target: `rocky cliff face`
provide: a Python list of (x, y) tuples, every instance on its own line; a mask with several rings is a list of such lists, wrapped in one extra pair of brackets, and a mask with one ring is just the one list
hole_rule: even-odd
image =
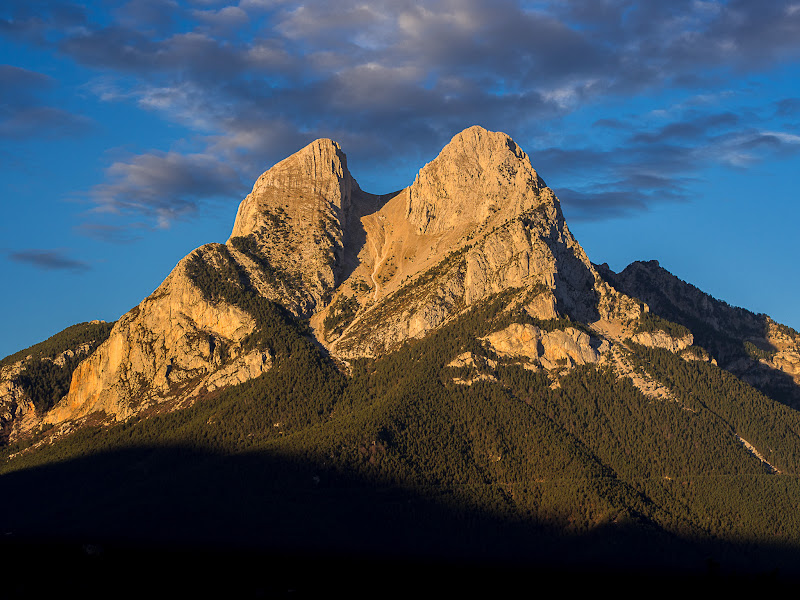
[(102, 321), (93, 321), (72, 326), (44, 341), (5, 359), (0, 362), (0, 440), (14, 439), (28, 433), (40, 425), (43, 414), (67, 392), (72, 374), (80, 361), (90, 355), (108, 336), (111, 325)]
[(540, 368), (551, 370), (601, 362), (610, 349), (608, 341), (593, 338), (586, 333), (571, 327), (548, 332), (530, 324), (521, 324), (515, 323), (500, 331), (494, 332), (485, 338), (489, 348), (501, 357), (513, 359), (521, 359), (527, 368)]
[(5, 439), (15, 437), (28, 431), (38, 424), (35, 406), (29, 394), (18, 380), (25, 369), (26, 360), (22, 359), (4, 367), (0, 368), (0, 428)]
[(166, 399), (180, 398), (197, 388), (228, 360), (238, 358), (241, 353), (241, 342), (255, 327), (255, 319), (241, 309), (224, 302), (210, 303), (189, 277), (188, 266), (193, 258), (219, 266), (227, 259), (219, 245), (207, 245), (198, 249), (182, 260), (155, 292), (126, 314), (117, 322), (108, 339), (86, 360), (80, 364), (73, 375), (68, 395), (46, 415), (45, 422), (53, 424), (86, 416), (96, 411), (122, 419)]
[(437, 158), (422, 169), (413, 184), (390, 199), (380, 211), (363, 219), (366, 236), (359, 266), (341, 289), (332, 309), (337, 317), (339, 301), (352, 306), (346, 328), (320, 328), (331, 351), (344, 358), (381, 355), (407, 339), (419, 337), (480, 302), (502, 291), (516, 291), (513, 303), (524, 306), (530, 315), (544, 320), (564, 316), (587, 322), (638, 318), (642, 306), (618, 293), (600, 278), (565, 223), (558, 200), (534, 170), (527, 156), (507, 135), (472, 127), (455, 136)]
[[(74, 370), (68, 393), (42, 417), (45, 423), (59, 424), (97, 414), (119, 420), (153, 407), (165, 409), (188, 405), (205, 392), (253, 379), (268, 370), (276, 359), (265, 344), (252, 342), (259, 327), (259, 302), (271, 301), (309, 322), (318, 341), (338, 360), (381, 356), (412, 338), (419, 338), (487, 300), (503, 295), (504, 310), (527, 317), (483, 340), (499, 357), (512, 353), (527, 367), (555, 372), (575, 365), (607, 362), (619, 366), (630, 342), (684, 352), (698, 337), (697, 327), (734, 332), (754, 347), (746, 372), (762, 363), (800, 381), (797, 335), (775, 326), (764, 331), (763, 321), (746, 311), (718, 306), (645, 263), (636, 263), (620, 274), (592, 264), (567, 227), (557, 198), (532, 167), (529, 157), (506, 135), (474, 126), (456, 135), (434, 160), (422, 168), (411, 187), (381, 197), (362, 191), (349, 172), (343, 150), (332, 140), (318, 140), (264, 172), (239, 207), (230, 239), (224, 244), (206, 244), (184, 258), (156, 291), (118, 321), (108, 339)], [(7, 420), (21, 420), (27, 413), (22, 399)], [(554, 332), (531, 325), (529, 321), (560, 323)], [(686, 353), (688, 359), (706, 356), (700, 350)], [(5, 397), (19, 396), (8, 384)], [(674, 331), (672, 320), (689, 328)], [(648, 305), (663, 319), (655, 322)], [(472, 363), (490, 358), (470, 356)], [(27, 418), (35, 425), (42, 416)]]
[(118, 321), (108, 340), (75, 371), (68, 395), (44, 417), (45, 422), (54, 424), (85, 417), (97, 411), (121, 420), (156, 405), (183, 406), (204, 392), (246, 381), (270, 369), (273, 358), (265, 348), (244, 347), (245, 339), (257, 329), (256, 317), (231, 298), (219, 293), (226, 284), (281, 304), (297, 316), (307, 316), (328, 301), (344, 266), (346, 236), (343, 227), (351, 211), (357, 210), (366, 197), (348, 172), (344, 154), (335, 142), (320, 139), (263, 173), (239, 208), (229, 242), (202, 246), (183, 259), (156, 291)]
[(605, 265), (598, 267), (599, 272), (620, 291), (639, 298), (648, 304), (651, 311), (663, 318), (688, 328), (692, 333), (694, 343), (706, 350), (712, 359), (722, 367), (773, 398), (800, 408), (800, 333), (775, 322), (766, 315), (754, 313), (745, 309), (731, 306), (714, 298), (663, 269), (657, 261), (633, 262), (617, 275)]
[(541, 197), (546, 186), (532, 167), (527, 156), (510, 137), (502, 133), (491, 132), (479, 127), (472, 127), (455, 136), (434, 161), (424, 166), (405, 195), (406, 217), (418, 234), (441, 234), (456, 229), (475, 231), (488, 224), (496, 215), (495, 223), (526, 212), (553, 199)]
[(339, 145), (324, 138), (315, 142), (271, 168), (257, 180), (252, 191), (240, 204), (228, 245), (240, 253), (236, 256), (246, 267), (260, 293), (278, 301), (297, 315), (309, 316), (327, 304), (342, 275), (346, 241), (346, 222), (364, 196), (347, 169), (346, 158)]

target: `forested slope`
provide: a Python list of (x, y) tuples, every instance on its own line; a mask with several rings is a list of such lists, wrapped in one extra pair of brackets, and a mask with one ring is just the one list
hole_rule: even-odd
[[(83, 428), (54, 444), (25, 451), (22, 443), (7, 448), (3, 475), (2, 526), (18, 535), (74, 536), (111, 542), (218, 544), (311, 552), (551, 561), (555, 564), (705, 569), (709, 555), (726, 569), (768, 570), (778, 563), (785, 571), (800, 539), (798, 464), (800, 457), (800, 418), (795, 411), (772, 401), (713, 365), (686, 361), (668, 352), (631, 346), (631, 359), (673, 389), (674, 400), (652, 400), (607, 367), (579, 366), (554, 384), (547, 374), (501, 362), (469, 387), (452, 382), (458, 369), (446, 366), (460, 352), (489, 353), (477, 338), (514, 320), (501, 295), (427, 337), (381, 359), (355, 361), (348, 376), (314, 346), (299, 323), (276, 305), (261, 299), (258, 338), (277, 358), (273, 369), (256, 380), (209, 394), (186, 410), (140, 417), (108, 428)], [(741, 438), (761, 450), (772, 469), (744, 447)]]

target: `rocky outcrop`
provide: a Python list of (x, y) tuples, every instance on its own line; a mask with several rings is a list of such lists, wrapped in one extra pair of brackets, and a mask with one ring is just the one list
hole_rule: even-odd
[(259, 177), (250, 193), (240, 204), (228, 245), (239, 253), (238, 258), (246, 266), (261, 294), (279, 302), (297, 315), (308, 316), (327, 305), (334, 290), (340, 281), (343, 268), (346, 241), (346, 225), (356, 197), (364, 196), (347, 168), (346, 157), (337, 143), (327, 139), (320, 139), (280, 162)]
[(535, 325), (515, 323), (500, 331), (495, 332), (483, 338), (488, 344), (489, 348), (501, 357), (523, 359), (531, 364), (549, 370), (568, 368), (576, 365), (591, 364), (601, 362), (610, 349), (609, 342), (590, 337), (586, 332), (569, 327), (562, 330), (544, 331)]
[(689, 334), (679, 337), (675, 337), (663, 331), (655, 331), (651, 332), (642, 332), (634, 334), (630, 339), (634, 342), (641, 345), (654, 348), (663, 348), (675, 353), (687, 348), (693, 344), (693, 335)]
[(629, 352), (619, 345), (616, 345), (611, 348), (610, 358), (612, 366), (618, 378), (626, 378), (644, 395), (655, 400), (665, 400), (674, 401), (675, 399), (670, 389), (654, 378), (644, 369), (635, 367), (630, 359)]
[[(75, 370), (68, 395), (45, 416), (45, 423), (57, 423), (86, 416), (98, 410), (120, 420), (157, 403), (182, 397), (192, 390), (201, 388), (229, 360), (235, 360), (242, 352), (241, 342), (255, 327), (255, 319), (240, 308), (225, 302), (210, 302), (192, 280), (188, 272), (188, 265), (195, 258), (217, 266), (226, 259), (219, 245), (207, 245), (196, 250), (181, 261), (156, 291), (118, 321), (107, 340)], [(242, 372), (240, 381), (249, 374)]]
[(406, 195), (406, 217), (419, 234), (440, 234), (456, 228), (477, 227), (488, 224), (496, 214), (519, 215), (542, 203), (541, 192), (546, 186), (532, 167), (527, 156), (507, 134), (488, 131), (476, 125), (456, 135), (435, 160), (422, 168)]
[(36, 429), (40, 425), (42, 414), (68, 390), (69, 380), (76, 366), (98, 346), (108, 335), (111, 325), (100, 320), (71, 326), (46, 340), (0, 362), (0, 439), (13, 441)]
[(11, 364), (0, 368), (0, 431), (5, 439), (11, 438), (18, 434), (32, 429), (38, 422), (35, 407), (26, 390), (18, 381), (20, 375), (25, 367), (26, 359), (22, 359)]
[(792, 377), (796, 384), (800, 386), (800, 334), (790, 328), (777, 323), (766, 316), (767, 328), (766, 342), (771, 351), (761, 360), (767, 365)]
[(236, 358), (207, 377), (203, 379), (194, 392), (197, 393), (204, 388), (208, 392), (234, 385), (256, 378), (268, 370), (272, 366), (273, 360), (269, 352), (261, 349), (257, 349)]
[(471, 352), (466, 352), (459, 355), (446, 366), (458, 368), (467, 367), (477, 369), (495, 369), (497, 366), (497, 361), (483, 356), (476, 355)]
[[(609, 269), (607, 265), (602, 265), (597, 269), (616, 289), (630, 296), (634, 296), (647, 303), (651, 312), (663, 318), (685, 326), (693, 331), (700, 325), (706, 330), (742, 338), (753, 335), (762, 336), (765, 328), (764, 315), (757, 315), (748, 310), (732, 306), (714, 298), (680, 279), (661, 267), (658, 261), (637, 262), (631, 264), (618, 274)], [(694, 334), (702, 335), (701, 331)]]
[[(608, 282), (621, 291), (646, 302), (651, 313), (691, 330), (694, 343), (707, 351), (710, 360), (775, 399), (800, 408), (800, 335), (790, 328), (776, 323), (766, 315), (757, 314), (716, 299), (670, 273), (656, 261), (633, 262), (620, 273), (615, 273), (606, 265), (597, 266), (597, 270)], [(663, 335), (661, 342), (650, 339), (657, 346), (674, 349), (684, 342), (673, 344)]]
[[(306, 316), (327, 304), (346, 262), (344, 247), (348, 240), (344, 226), (351, 213), (361, 209), (366, 197), (347, 169), (345, 154), (333, 140), (318, 140), (266, 171), (256, 182), (251, 193), (240, 204), (230, 238), (226, 245), (210, 244), (197, 249), (181, 261), (156, 291), (118, 321), (108, 340), (75, 371), (68, 395), (45, 416), (46, 423), (57, 423), (86, 416), (97, 411), (121, 420), (157, 404), (180, 405), (201, 393), (247, 381), (271, 368), (273, 357), (264, 348), (245, 348), (244, 341), (258, 326), (253, 315), (210, 288), (224, 280), (233, 285), (245, 287), (267, 299), (281, 304), (298, 316)], [(198, 264), (216, 276), (199, 279), (192, 266)]]

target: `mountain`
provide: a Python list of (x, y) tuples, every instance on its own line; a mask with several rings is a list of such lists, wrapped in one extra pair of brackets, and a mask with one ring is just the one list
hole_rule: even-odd
[(656, 262), (634, 263), (620, 273), (591, 262), (566, 225), (559, 202), (516, 143), (505, 134), (473, 127), (459, 133), (405, 190), (378, 196), (359, 189), (338, 143), (319, 139), (265, 172), (240, 204), (229, 241), (201, 246), (182, 259), (157, 290), (115, 323), (79, 325), (0, 362), (0, 401), (5, 437), (0, 524), (16, 537), (61, 543), (99, 539), (119, 557), (139, 546), (248, 549), (286, 558), (374, 557), (381, 560), (452, 560), (538, 569), (668, 569), (691, 575), (710, 569), (793, 572), (800, 535), (800, 433), (800, 334), (768, 318), (719, 302), (663, 270)]
[(202, 394), (257, 377), (270, 368), (273, 359), (268, 349), (253, 341), (258, 325), (252, 307), (236, 295), (248, 290), (283, 307), (296, 317), (308, 320), (316, 339), (335, 357), (344, 361), (385, 355), (409, 339), (420, 337), (503, 290), (516, 290), (508, 302), (536, 319), (572, 318), (583, 323), (601, 323), (597, 331), (624, 333), (644, 308), (613, 289), (600, 277), (566, 226), (557, 198), (533, 169), (526, 154), (506, 135), (472, 127), (455, 136), (435, 160), (423, 168), (412, 186), (386, 197), (363, 193), (347, 169), (346, 158), (336, 142), (320, 139), (263, 173), (240, 206), (227, 244), (206, 244), (185, 257), (153, 294), (119, 319), (106, 342), (75, 370), (67, 396), (43, 415), (43, 423), (71, 428), (76, 420), (104, 416), (119, 420), (159, 406), (170, 409), (188, 405)]
[(709, 353), (712, 360), (723, 368), (771, 397), (795, 408), (800, 407), (800, 335), (787, 326), (777, 323), (767, 316), (729, 305), (713, 298), (661, 268), (657, 261), (633, 263), (617, 275), (604, 265), (599, 268), (605, 279), (621, 291), (646, 301), (652, 312), (668, 320), (681, 325), (692, 331), (695, 342)]

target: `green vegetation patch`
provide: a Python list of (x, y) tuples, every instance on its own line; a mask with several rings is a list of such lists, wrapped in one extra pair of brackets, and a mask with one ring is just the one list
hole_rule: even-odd
[(682, 338), (691, 334), (691, 331), (686, 327), (660, 317), (651, 312), (643, 312), (635, 323), (634, 334), (643, 333), (651, 333), (661, 331), (674, 338)]
[[(87, 322), (71, 326), (40, 343), (7, 357), (1, 362), (0, 366), (6, 366), (30, 356), (23, 369), (14, 381), (23, 388), (31, 399), (38, 412), (43, 412), (51, 408), (68, 392), (73, 372), (80, 362), (92, 353), (109, 336), (114, 324), (102, 322), (91, 323)], [(85, 351), (63, 356), (59, 365), (53, 360), (69, 350), (75, 351), (86, 345)]]
[(337, 300), (331, 307), (323, 323), (326, 336), (336, 336), (340, 335), (356, 316), (360, 306), (358, 300), (354, 297), (340, 296)]
[(193, 255), (187, 263), (187, 273), (209, 303), (223, 301), (238, 307), (251, 315), (256, 320), (256, 329), (242, 342), (245, 351), (255, 348), (268, 348), (273, 355), (280, 357), (290, 356), (295, 352), (309, 352), (313, 344), (303, 335), (307, 334), (307, 324), (304, 330), (287, 310), (280, 305), (261, 296), (253, 287), (246, 272), (233, 258), (226, 246), (220, 245), (216, 247), (219, 265), (213, 265), (198, 255)]
[(238, 236), (230, 239), (235, 249), (244, 254), (256, 263), (263, 274), (266, 281), (271, 285), (280, 284), (290, 288), (295, 287), (299, 287), (303, 284), (298, 276), (276, 267), (271, 264), (268, 258), (260, 249), (252, 236)]
[(8, 356), (0, 361), (0, 367), (7, 366), (25, 358), (30, 355), (33, 359), (54, 358), (66, 350), (75, 348), (87, 343), (98, 345), (107, 339), (115, 323), (97, 322), (85, 322), (68, 327), (44, 341)]
[(777, 349), (766, 350), (758, 346), (751, 341), (745, 340), (743, 346), (748, 355), (752, 358), (757, 360), (762, 359), (770, 360), (777, 353)]

